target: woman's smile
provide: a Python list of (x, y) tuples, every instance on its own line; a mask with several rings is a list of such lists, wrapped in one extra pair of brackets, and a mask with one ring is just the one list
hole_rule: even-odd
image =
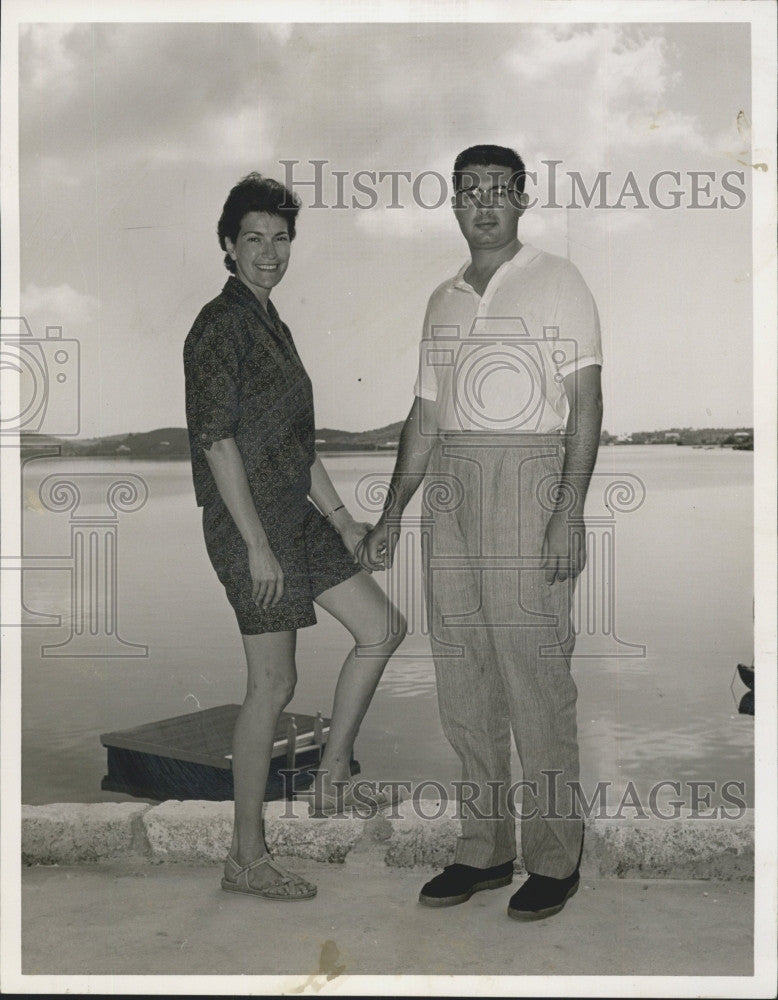
[(270, 292), (281, 280), (287, 269), (291, 252), (291, 242), (286, 221), (283, 217), (255, 211), (247, 213), (242, 220), (239, 234), (235, 242), (225, 240), (228, 252), (235, 262), (237, 277), (247, 285), (263, 304), (267, 304)]

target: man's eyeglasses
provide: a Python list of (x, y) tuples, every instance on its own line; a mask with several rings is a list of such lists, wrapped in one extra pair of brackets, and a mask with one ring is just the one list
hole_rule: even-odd
[(498, 184), (485, 189), (476, 186), (460, 189), (457, 193), (457, 200), (464, 205), (487, 207), (503, 207), (512, 195), (511, 203), (518, 206), (519, 192), (515, 189), (511, 190), (508, 185)]

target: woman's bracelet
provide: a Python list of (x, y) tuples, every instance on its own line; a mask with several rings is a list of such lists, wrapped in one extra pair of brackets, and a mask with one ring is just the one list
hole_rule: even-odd
[(335, 513), (340, 510), (345, 508), (345, 504), (341, 504), (330, 510), (328, 513), (324, 515), (327, 520)]

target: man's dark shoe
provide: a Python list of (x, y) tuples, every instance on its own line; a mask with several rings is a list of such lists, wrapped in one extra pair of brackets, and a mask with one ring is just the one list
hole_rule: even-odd
[(419, 896), (419, 902), (427, 906), (440, 907), (456, 905), (467, 901), (474, 893), (482, 890), (499, 888), (511, 884), (513, 877), (513, 860), (502, 864), (484, 869), (461, 864), (453, 864), (445, 867), (442, 872), (424, 885)]
[(577, 869), (572, 875), (562, 880), (546, 876), (531, 874), (510, 900), (507, 914), (512, 918), (520, 920), (539, 920), (553, 915), (561, 911), (566, 903), (578, 890), (580, 883), (579, 873)]
[(565, 904), (578, 890), (580, 883), (580, 867), (584, 845), (585, 829), (582, 829), (580, 849), (576, 868), (570, 876), (560, 879), (530, 873), (528, 878), (510, 900), (508, 908), (508, 916), (520, 920), (538, 920), (554, 915), (562, 910)]

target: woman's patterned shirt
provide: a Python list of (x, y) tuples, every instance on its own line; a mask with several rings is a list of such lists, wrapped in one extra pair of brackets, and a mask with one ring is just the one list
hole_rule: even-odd
[(183, 352), (186, 390), (186, 413), (195, 492), (198, 507), (219, 499), (219, 492), (203, 451), (217, 440), (233, 437), (241, 454), (254, 501), (262, 522), (297, 520), (309, 510), (310, 468), (315, 458), (315, 432), (312, 387), (289, 332), (270, 300), (266, 311), (251, 290), (239, 279), (231, 275), (219, 296), (203, 307), (186, 339)]

